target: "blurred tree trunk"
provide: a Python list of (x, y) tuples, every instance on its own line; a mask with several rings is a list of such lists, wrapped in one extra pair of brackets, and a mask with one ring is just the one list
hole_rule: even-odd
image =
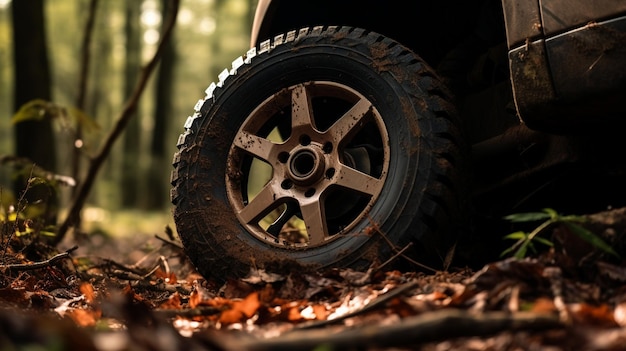
[[(85, 12), (80, 11), (79, 15), (87, 13), (83, 36), (80, 51), (80, 69), (75, 107), (85, 112), (88, 90), (88, 82), (91, 60), (91, 45), (94, 29), (96, 15), (98, 4), (98, 0), (90, 0), (89, 4)], [(72, 150), (72, 170), (71, 174), (73, 178), (78, 180), (81, 175), (82, 146), (79, 147), (75, 146)], [(83, 126), (79, 123), (76, 124), (76, 141), (80, 140), (82, 143), (83, 135)]]
[[(176, 60), (176, 53), (175, 40), (169, 40), (165, 45), (159, 68), (156, 85), (155, 99), (154, 126), (150, 148), (150, 170), (148, 173), (148, 188), (146, 192), (146, 208), (154, 210), (163, 209), (168, 200), (169, 190), (168, 184), (171, 167), (171, 155), (167, 154), (168, 147), (171, 143), (167, 140), (169, 124), (169, 120), (173, 112), (173, 106), (172, 102), (174, 78), (174, 68)], [(169, 12), (171, 4), (170, 0), (162, 0), (162, 8), (163, 18), (166, 18)]]
[[(15, 73), (14, 82), (14, 106), (15, 112), (24, 104), (34, 99), (51, 100), (51, 78), (47, 52), (44, 9), (43, 0), (32, 0), (28, 1), (12, 1), (12, 17)], [(16, 156), (28, 158), (37, 165), (52, 172), (56, 171), (56, 151), (52, 123), (48, 117), (41, 120), (24, 121), (15, 125), (15, 134)], [(25, 171), (14, 183), (16, 195), (27, 189), (24, 199), (29, 205), (38, 202), (45, 205), (45, 209), (40, 215), (45, 224), (56, 224), (58, 205), (58, 195), (54, 189), (44, 184), (27, 186), (30, 175), (29, 170)], [(25, 206), (27, 203), (20, 203), (19, 206)]]
[[(128, 208), (137, 206), (140, 190), (140, 160), (139, 156), (140, 152), (140, 120), (137, 116), (139, 113), (139, 108), (134, 112), (135, 116), (130, 119), (124, 135), (123, 144), (123, 156), (121, 197), (122, 201), (122, 207)], [(140, 12), (141, 2), (137, 1), (126, 1), (125, 22), (126, 54), (124, 93), (125, 98), (131, 95), (140, 70), (141, 58), (141, 41)]]
[[(90, 88), (91, 94), (88, 100), (86, 110), (89, 116), (96, 118), (104, 116), (109, 118), (101, 118), (97, 121), (103, 130), (109, 130), (113, 123), (115, 99), (123, 100), (119, 87), (114, 82), (120, 75), (120, 71), (115, 69), (111, 54), (114, 50), (112, 28), (109, 19), (113, 13), (120, 16), (119, 5), (109, 1), (101, 1), (96, 24), (96, 34), (98, 45), (94, 45), (91, 83)], [(118, 145), (103, 168), (103, 181), (98, 184), (90, 196), (90, 201), (101, 206), (114, 204), (119, 205), (119, 196), (118, 191), (111, 191), (111, 184), (119, 184), (119, 177), (121, 166), (120, 154)]]
[[(14, 83), (14, 107), (15, 111), (30, 100), (37, 99), (51, 100), (51, 83), (45, 33), (45, 24), (43, 0), (30, 0), (28, 1), (13, 1), (12, 5), (14, 57), (15, 76)], [(50, 118), (39, 121), (29, 121), (18, 123), (15, 127), (16, 155), (22, 157), (27, 157), (38, 165), (51, 171), (55, 171), (56, 159), (53, 131)]]

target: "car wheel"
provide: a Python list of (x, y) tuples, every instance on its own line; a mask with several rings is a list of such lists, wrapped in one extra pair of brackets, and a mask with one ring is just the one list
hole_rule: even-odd
[(208, 87), (206, 97), (196, 104), (195, 113), (187, 119), (173, 164), (171, 200), (175, 206), (174, 217), (178, 233), (190, 258), (202, 275), (220, 278), (236, 277), (247, 274), (250, 266), (263, 267), (282, 262), (310, 268), (349, 267), (360, 269), (389, 258), (410, 243), (416, 243), (413, 260), (419, 262), (433, 256), (442, 257), (455, 234), (455, 221), (462, 215), (463, 144), (455, 111), (438, 77), (417, 55), (390, 39), (378, 34), (348, 27), (315, 27), (287, 33), (265, 42), (234, 62), (232, 69), (220, 73), (219, 82)]

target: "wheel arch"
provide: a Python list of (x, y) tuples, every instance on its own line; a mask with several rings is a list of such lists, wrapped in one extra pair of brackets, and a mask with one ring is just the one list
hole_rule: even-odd
[(322, 26), (331, 25), (357, 27), (376, 32), (393, 39), (414, 51), (432, 66), (436, 66), (443, 56), (467, 36), (468, 28), (472, 28), (478, 13), (484, 0), (464, 1), (447, 0), (431, 1), (414, 1), (388, 0), (384, 2), (377, 0), (342, 0), (342, 6), (337, 6), (337, 2), (332, 0), (260, 0), (258, 5), (251, 36), (251, 47), (256, 45), (279, 34), (305, 27)]

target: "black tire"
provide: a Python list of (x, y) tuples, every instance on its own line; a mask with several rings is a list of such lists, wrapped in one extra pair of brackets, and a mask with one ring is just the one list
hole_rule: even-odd
[[(202, 275), (219, 278), (237, 277), (247, 274), (250, 266), (265, 267), (277, 262), (293, 262), (308, 268), (342, 267), (365, 268), (375, 260), (383, 261), (412, 241), (418, 244), (416, 261), (425, 262), (425, 255), (438, 257), (439, 268), (455, 234), (455, 222), (462, 213), (460, 185), (464, 175), (464, 149), (455, 111), (438, 77), (417, 55), (389, 38), (357, 28), (341, 27), (316, 27), (294, 31), (265, 42), (233, 62), (233, 69), (222, 72), (218, 83), (209, 86), (206, 97), (196, 104), (195, 113), (187, 119), (173, 163), (171, 200), (175, 206), (174, 221), (187, 253)], [(253, 180), (264, 174), (270, 178), (256, 195)], [(269, 221), (281, 213), (289, 222), (278, 219), (268, 228)], [(255, 168), (264, 163), (272, 165), (264, 173)], [(292, 115), (301, 127), (292, 128)]]

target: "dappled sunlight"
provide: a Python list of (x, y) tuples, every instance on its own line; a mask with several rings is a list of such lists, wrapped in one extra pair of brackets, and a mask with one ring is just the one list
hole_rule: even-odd
[(112, 211), (96, 207), (88, 207), (83, 210), (82, 216), (83, 220), (83, 230), (87, 233), (96, 231), (100, 232), (104, 232), (113, 237), (122, 237), (140, 235), (162, 235), (165, 231), (166, 226), (174, 227), (171, 213), (166, 210), (154, 212), (150, 212), (138, 210), (118, 210)]

